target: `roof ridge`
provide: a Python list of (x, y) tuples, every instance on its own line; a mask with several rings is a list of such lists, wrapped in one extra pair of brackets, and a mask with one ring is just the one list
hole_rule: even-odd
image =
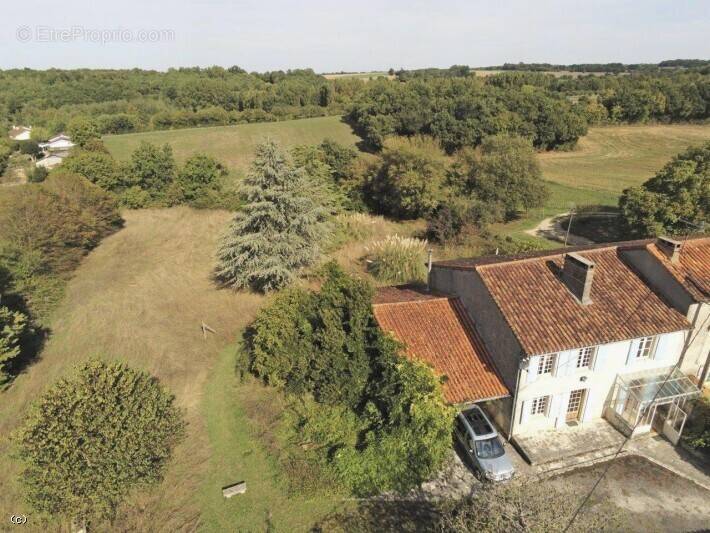
[(429, 298), (406, 300), (390, 302), (373, 302), (371, 306), (385, 306), (392, 305), (411, 304), (426, 303), (439, 301), (443, 300), (447, 300), (451, 301), (460, 299), (458, 296), (445, 296), (433, 296)]

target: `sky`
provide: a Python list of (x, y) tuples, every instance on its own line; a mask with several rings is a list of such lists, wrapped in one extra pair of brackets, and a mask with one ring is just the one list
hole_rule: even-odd
[(250, 71), (260, 71), (311, 67), (317, 72), (385, 70), (391, 68), (447, 67), (453, 64), (486, 66), (512, 62), (545, 62), (561, 64), (600, 62), (642, 63), (678, 58), (710, 59), (710, 0), (582, 0), (458, 0), (444, 1), (416, 0), (361, 0), (346, 2), (318, 0), (92, 0), (18, 0), (4, 4), (0, 21), (0, 68), (144, 68), (161, 70), (182, 66), (238, 65)]

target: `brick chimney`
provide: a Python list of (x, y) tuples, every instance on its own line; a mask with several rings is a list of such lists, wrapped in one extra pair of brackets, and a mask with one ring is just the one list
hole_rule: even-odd
[(682, 245), (680, 241), (675, 240), (665, 236), (659, 236), (656, 243), (660, 250), (667, 256), (671, 263), (675, 264), (679, 262)]
[(576, 253), (567, 253), (564, 257), (564, 263), (562, 275), (563, 281), (567, 287), (578, 299), (584, 305), (591, 303), (591, 289), (595, 267), (595, 263), (587, 259)]

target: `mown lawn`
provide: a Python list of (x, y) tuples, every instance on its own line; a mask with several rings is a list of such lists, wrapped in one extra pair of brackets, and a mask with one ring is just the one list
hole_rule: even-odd
[(710, 139), (710, 125), (633, 125), (590, 128), (588, 134), (580, 139), (576, 148), (569, 152), (551, 152), (540, 154), (539, 158), (545, 179), (581, 190), (577, 203), (582, 203), (585, 199), (586, 191), (602, 191), (619, 194), (627, 187), (638, 185), (651, 177), (675, 155), (692, 145), (697, 145)]
[[(292, 489), (279, 466), (277, 458), (265, 444), (274, 439), (279, 417), (284, 405), (284, 398), (273, 389), (261, 385), (249, 376), (242, 382), (235, 373), (236, 347), (229, 347), (220, 354), (204, 392), (203, 409), (211, 450), (199, 496), (202, 513), (200, 529), (206, 531), (308, 531), (327, 515), (345, 508), (343, 496), (322, 491), (314, 494), (300, 494)], [(220, 488), (240, 481), (247, 481), (247, 493), (227, 499), (223, 498)]]
[(345, 124), (340, 116), (331, 116), (307, 119), (273, 122), (159, 131), (120, 135), (111, 135), (104, 137), (104, 142), (113, 156), (120, 160), (127, 160), (134, 149), (143, 141), (159, 144), (171, 144), (177, 160), (181, 162), (196, 152), (206, 153), (216, 158), (238, 175), (243, 174), (253, 159), (255, 146), (267, 138), (277, 141), (287, 147), (303, 144), (316, 144), (327, 138), (345, 145), (354, 146), (359, 140), (349, 125)]

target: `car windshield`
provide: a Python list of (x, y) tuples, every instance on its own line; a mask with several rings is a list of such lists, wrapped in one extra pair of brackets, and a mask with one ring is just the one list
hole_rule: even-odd
[(504, 454), (504, 450), (497, 437), (495, 437), (488, 439), (475, 441), (476, 453), (477, 457), (483, 459), (490, 459), (499, 457)]

